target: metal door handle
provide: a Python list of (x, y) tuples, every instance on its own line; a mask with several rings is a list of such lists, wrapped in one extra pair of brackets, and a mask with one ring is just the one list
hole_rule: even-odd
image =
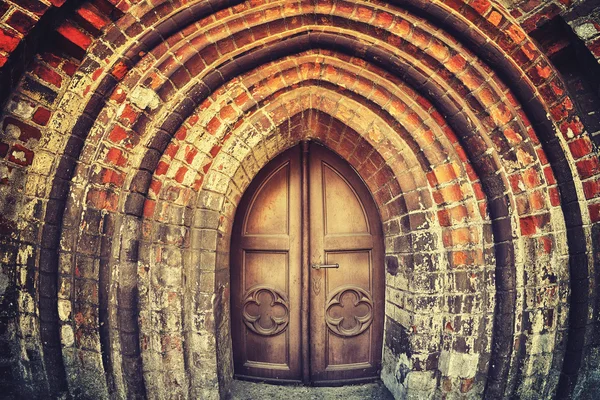
[(339, 268), (339, 264), (335, 263), (337, 264), (314, 264), (313, 263), (312, 268), (317, 270), (327, 268)]

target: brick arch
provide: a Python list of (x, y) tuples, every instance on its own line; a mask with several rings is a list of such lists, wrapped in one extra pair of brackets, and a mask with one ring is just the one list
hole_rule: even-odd
[[(163, 124), (163, 126), (164, 126), (164, 125)], [(127, 208), (127, 205), (126, 206)]]
[[(89, 204), (95, 206), (93, 207), (98, 207), (97, 202), (96, 204), (96, 199), (91, 199), (90, 201), (92, 202)], [(167, 155), (167, 157), (171, 157), (172, 155), (172, 153), (168, 150), (165, 152), (170, 154)], [(151, 382), (155, 383), (157, 380), (153, 379), (148, 379), (149, 382)], [(421, 181), (425, 181), (425, 178), (421, 178)], [(218, 113), (220, 113), (219, 112), (218, 108), (215, 112)], [(137, 225), (131, 225), (134, 226), (139, 226), (139, 222)], [(161, 174), (165, 174), (164, 170)], [(223, 134), (224, 136), (228, 136), (224, 133)], [(177, 170), (179, 169), (175, 168), (176, 171), (179, 171)], [(404, 151), (400, 153), (405, 153)], [(178, 136), (179, 136), (179, 134), (175, 135)], [(202, 105), (201, 108), (203, 108)]]
[[(151, 218), (157, 218), (155, 215), (157, 210), (162, 209), (164, 210), (165, 208), (161, 206), (160, 202), (156, 201), (152, 201), (150, 206), (147, 200), (145, 209), (145, 215)], [(172, 166), (173, 173), (169, 173), (169, 170), (161, 170), (160, 175), (172, 176), (171, 181), (178, 181), (178, 173), (182, 168), (180, 163), (177, 163)], [(183, 159), (194, 153), (188, 149), (185, 149), (185, 152), (182, 151), (180, 158), (175, 156), (176, 159)], [(174, 158), (175, 153), (170, 150), (166, 150), (167, 155), (163, 156), (164, 161), (165, 160)], [(224, 137), (231, 138), (230, 134), (225, 131), (220, 134)], [(188, 186), (191, 182), (186, 184), (185, 181), (185, 177), (176, 184), (182, 183)], [(180, 139), (185, 138), (185, 135), (179, 133), (176, 138)], [(160, 184), (164, 188), (168, 188), (168, 183), (164, 182)], [(176, 143), (175, 147), (179, 147), (183, 151), (185, 146), (177, 144)], [(158, 379), (153, 378), (146, 381), (154, 382), (158, 381)], [(169, 365), (164, 368), (169, 369), (177, 366)], [(424, 182), (426, 181), (424, 175), (422, 175), (421, 181)], [(417, 215), (413, 216), (415, 221), (419, 221)], [(216, 113), (216, 114), (220, 114), (218, 109), (217, 109), (212, 111)], [(163, 196), (158, 193), (153, 196), (159, 197)], [(219, 145), (219, 155), (222, 150)], [(191, 132), (187, 131), (187, 135), (191, 135)], [(229, 141), (226, 143), (231, 143), (231, 139), (226, 139)], [(221, 163), (218, 165), (222, 166), (225, 164)], [(199, 240), (192, 240), (192, 242), (196, 242)], [(413, 195), (413, 205), (415, 199)], [(261, 122), (259, 125), (264, 127)], [(183, 204), (178, 203), (180, 207)], [(412, 222), (412, 218), (411, 218), (409, 222)], [(195, 119), (194, 116), (190, 119)], [(207, 110), (201, 106), (202, 109)], [(147, 211), (150, 215), (146, 214)], [(389, 148), (387, 151), (389, 152)], [(415, 164), (413, 161), (413, 165)]]
[[(339, 48), (344, 46), (351, 47), (351, 40), (347, 39), (343, 40), (337, 38), (326, 34), (321, 34), (314, 39), (315, 42), (322, 40), (326, 47), (334, 44)], [(496, 198), (496, 205), (492, 210), (499, 213), (498, 216), (502, 221), (498, 222), (506, 227), (508, 212), (507, 200)], [(453, 125), (459, 125), (458, 131), (465, 131), (469, 125), (468, 120), (468, 116), (458, 113), (453, 120)], [(502, 191), (504, 184), (503, 180), (498, 180), (494, 183), (490, 183), (487, 187), (496, 190), (496, 195), (499, 195)], [(172, 115), (163, 123), (163, 127), (166, 127), (170, 125), (177, 125), (181, 119), (181, 117), (176, 115)], [(513, 254), (513, 250), (505, 249), (500, 246), (503, 256), (502, 260), (507, 262), (509, 266), (512, 262), (510, 258)], [(441, 109), (447, 113), (451, 113), (456, 111), (456, 107), (451, 102), (441, 103)], [(512, 325), (514, 320), (512, 314), (500, 314), (498, 318), (508, 318), (505, 322), (500, 323), (500, 325)], [(291, 41), (287, 41), (285, 46), (287, 49), (295, 47), (293, 40), (296, 40), (296, 43), (304, 44), (307, 43), (300, 38), (296, 38)], [(228, 72), (235, 71), (243, 64), (241, 59), (236, 61), (235, 66), (231, 67), (224, 66), (224, 70)], [(383, 58), (383, 53), (379, 53), (375, 50), (371, 50), (367, 51), (364, 47), (359, 53), (363, 53), (368, 55), (370, 51), (371, 51), (376, 59), (378, 57)], [(512, 339), (508, 337), (501, 338), (506, 342), (502, 345), (496, 346), (496, 348), (511, 348), (510, 344)], [(509, 269), (501, 267), (497, 269), (502, 273), (507, 274), (505, 279), (512, 279), (508, 277), (514, 275)], [(478, 147), (473, 147), (474, 151), (478, 151), (483, 152), (487, 145), (483, 145)], [(500, 301), (506, 301), (510, 304), (514, 305), (514, 299), (506, 298), (500, 298)], [(267, 60), (273, 57), (273, 53), (277, 54), (276, 50), (272, 49), (267, 56), (265, 53)], [(419, 76), (415, 70), (411, 72), (418, 75), (412, 77), (412, 83), (418, 82)], [(504, 364), (500, 362), (496, 363), (492, 363), (497, 369), (499, 365), (509, 365), (507, 360)], [(503, 368), (501, 374), (508, 374), (508, 368)], [(448, 100), (447, 96), (440, 94), (438, 98)], [(488, 162), (493, 164), (495, 159), (491, 158)], [(498, 178), (497, 176), (489, 176), (491, 180)], [(477, 141), (477, 137), (472, 137), (468, 139)], [(207, 81), (211, 83), (211, 77), (206, 77)], [(515, 353), (514, 357), (518, 359), (520, 355)], [(256, 57), (252, 57), (253, 62), (257, 62)], [(535, 219), (533, 219), (531, 223), (536, 224)], [(404, 77), (411, 81), (410, 76)], [(510, 240), (505, 234), (504, 239)], [(430, 92), (434, 90), (434, 88), (429, 88)], [(501, 360), (505, 360), (505, 357), (500, 357)], [(493, 171), (493, 167), (491, 170), (487, 166), (488, 170)], [(220, 82), (221, 77), (216, 82)], [(185, 105), (189, 108), (190, 104)], [(505, 233), (509, 231), (505, 229)], [(397, 68), (395, 73), (398, 73)], [(537, 228), (533, 227), (534, 231)], [(220, 74), (221, 75), (227, 76), (224, 74)], [(505, 205), (502, 205), (503, 201)], [(545, 222), (541, 223), (545, 225)], [(138, 210), (140, 206), (138, 205)], [(509, 308), (513, 306), (508, 306)], [(472, 154), (471, 158), (473, 158)], [(516, 364), (518, 364), (517, 360)]]
[[(87, 161), (88, 155), (81, 153), (84, 137), (87, 141), (87, 132), (96, 118), (100, 121), (109, 117), (101, 114), (102, 104), (101, 104), (112, 91), (111, 85), (115, 85), (118, 79), (125, 78), (131, 82), (133, 74), (125, 75), (126, 70), (134, 67), (141, 56), (139, 50), (144, 48), (149, 50), (149, 43), (153, 40), (157, 42), (162, 40), (161, 34), (168, 32), (176, 32), (181, 28), (181, 24), (193, 20), (195, 13), (204, 12), (207, 14), (215, 10), (204, 4), (194, 6), (183, 14), (172, 14), (162, 25), (158, 24), (157, 29), (148, 34), (149, 36), (140, 40), (141, 47), (126, 50), (127, 58), (115, 63), (113, 67), (105, 69), (111, 73), (100, 71), (97, 75), (102, 77), (101, 84), (97, 85), (88, 81), (84, 84), (90, 84), (95, 89), (87, 93), (83, 91), (84, 97), (92, 100), (85, 103), (85, 111), (73, 131), (73, 135), (66, 149), (64, 161), (58, 170), (59, 174), (54, 186), (54, 193), (51, 198), (52, 202), (47, 211), (46, 221), (48, 224), (44, 230), (45, 242), (49, 247), (50, 258), (52, 257), (51, 250), (57, 246), (56, 242), (56, 233), (58, 222), (61, 218), (60, 214), (66, 197), (66, 192), (64, 192), (64, 180), (68, 181), (72, 178), (74, 162), (69, 165), (69, 159), (80, 159)], [(560, 191), (563, 198), (568, 200), (564, 206), (567, 214), (575, 216), (568, 222), (574, 226), (570, 226), (571, 237), (578, 235), (572, 231), (577, 227), (579, 215), (576, 211), (577, 206), (573, 205), (572, 199), (569, 197), (577, 192), (571, 188), (575, 185), (570, 183), (573, 174), (569, 173), (569, 168), (563, 168), (565, 165), (563, 161), (563, 151), (559, 142), (552, 140), (555, 136), (554, 127), (549, 125), (543, 126), (542, 122), (547, 121), (546, 116), (546, 106), (537, 99), (530, 100), (532, 93), (531, 87), (527, 87), (527, 78), (531, 81), (537, 80), (540, 77), (532, 76), (525, 78), (520, 74), (520, 70), (508, 62), (508, 64), (503, 64), (506, 68), (506, 74), (513, 74), (513, 77), (518, 78), (513, 82), (521, 82), (510, 87), (520, 96), (521, 103), (525, 104), (529, 115), (536, 126), (536, 133), (546, 132), (545, 141), (545, 148), (552, 150), (547, 152), (552, 159), (554, 169), (562, 174), (557, 177), (564, 190)], [(397, 68), (399, 64), (381, 62), (380, 60), (387, 60), (387, 53), (379, 49), (373, 48), (361, 47), (337, 36), (321, 34), (319, 36), (310, 36), (309, 44), (312, 46), (328, 48), (346, 45), (359, 55), (364, 55), (362, 58), (370, 61), (388, 71), (404, 78), (411, 78), (410, 74), (404, 73), (402, 69)], [(496, 344), (493, 348), (497, 356), (491, 364), (493, 366), (490, 374), (491, 378), (488, 382), (492, 382), (488, 393), (495, 394), (506, 392), (512, 392), (512, 388), (504, 388), (505, 377), (508, 373), (509, 364), (512, 364), (512, 368), (519, 369), (520, 359), (525, 356), (525, 347), (517, 351), (518, 355), (513, 357), (513, 361), (508, 362), (504, 362), (501, 351), (512, 348), (512, 337), (509, 333), (505, 338), (495, 338)], [(139, 194), (130, 196), (129, 206), (125, 202), (125, 211), (138, 216), (142, 210), (140, 204), (149, 191), (150, 187), (143, 183), (148, 179), (148, 172), (153, 172), (159, 165), (142, 164), (142, 169), (146, 172), (136, 179), (134, 184), (130, 187), (132, 191)], [(453, 21), (460, 21), (465, 22), (463, 18), (455, 13), (450, 13), (448, 18), (447, 11), (451, 9), (448, 6), (436, 3), (420, 2), (411, 2), (412, 6), (417, 7), (423, 7), (429, 14), (429, 18), (436, 21), (436, 16), (440, 16), (440, 10), (446, 11), (445, 18), (450, 21), (446, 26), (451, 25)], [(151, 146), (158, 146), (165, 141), (171, 140), (167, 137), (176, 135), (179, 131), (178, 127), (184, 119), (180, 117), (171, 118), (160, 125), (163, 129), (160, 133), (154, 136), (156, 140)], [(117, 31), (121, 30), (128, 31), (128, 35), (135, 37), (143, 37), (138, 33), (134, 33), (140, 29), (137, 27), (138, 21), (132, 21), (129, 17), (129, 21), (125, 20), (119, 24), (118, 28), (111, 27), (106, 37), (115, 41), (115, 46), (119, 46), (120, 37)], [(443, 90), (428, 95), (433, 104), (439, 109), (449, 115), (453, 115), (456, 107)], [(448, 119), (451, 125), (457, 133), (464, 133), (471, 130), (471, 124), (469, 123), (470, 111), (463, 115), (458, 115)], [(520, 230), (531, 233), (539, 233), (538, 229), (543, 226), (538, 226), (537, 214), (529, 215), (526, 214), (519, 224)], [(136, 15), (137, 10), (131, 15), (142, 16), (148, 16), (141, 25), (148, 25), (156, 20), (151, 16), (163, 14), (165, 10), (169, 12), (176, 9), (164, 3), (161, 9), (154, 14), (154, 10), (143, 9), (143, 13)], [(481, 10), (474, 10), (483, 12), (495, 24), (511, 26), (502, 15), (490, 7), (483, 6)], [(494, 212), (503, 217), (506, 215), (508, 204), (516, 204), (517, 200), (503, 200), (491, 196), (494, 202), (493, 207)], [(494, 43), (489, 43), (474, 53), (483, 54), (484, 58), (489, 60), (495, 58), (494, 54), (505, 54), (508, 50), (502, 52), (498, 50)], [(421, 75), (412, 75), (413, 85), (419, 92), (425, 93), (429, 90), (436, 88), (428, 84), (427, 80)], [(488, 37), (494, 37), (496, 41), (501, 41), (499, 34), (500, 30), (482, 22), (477, 15), (471, 17), (479, 24), (481, 29), (487, 33)], [(485, 171), (489, 174), (494, 175), (494, 172), (500, 169), (497, 158), (492, 157), (491, 161), (482, 161), (482, 154), (478, 154), (479, 157), (470, 157), (480, 161), (482, 166), (493, 165), (490, 169)], [(498, 272), (507, 275), (502, 275), (499, 282), (505, 282), (509, 285), (505, 288), (511, 290), (514, 286), (512, 283), (512, 269), (508, 268), (498, 268)], [(497, 185), (490, 184), (487, 188), (488, 192), (492, 190), (500, 190), (509, 188), (508, 180), (505, 176), (495, 180)], [(134, 263), (136, 258), (134, 254), (127, 251), (123, 251), (122, 259), (128, 262), (129, 274), (135, 272), (135, 267)], [(120, 208), (123, 204), (116, 205), (112, 203), (115, 199), (101, 198), (103, 194), (93, 194), (98, 202), (108, 206), (108, 208)], [(199, 104), (181, 103), (172, 102), (175, 106), (172, 108), (183, 113), (187, 110), (193, 108)], [(51, 285), (56, 273), (52, 266), (47, 276), (40, 279), (42, 286), (47, 285)], [(532, 64), (527, 73), (531, 75), (540, 70), (546, 73), (543, 60), (536, 64)], [(211, 76), (212, 80), (213, 90), (223, 83), (222, 76), (217, 72)], [(54, 308), (54, 304), (50, 303), (42, 306), (44, 317), (50, 318)], [(456, 9), (464, 14), (471, 15), (469, 12), (474, 11), (470, 6), (457, 4)], [(515, 324), (511, 322), (511, 315), (503, 315), (503, 322), (498, 322), (499, 326), (510, 326)], [(133, 221), (136, 218), (124, 217), (124, 223), (130, 224), (133, 228), (143, 226), (138, 222)], [(472, 138), (466, 137), (465, 141), (470, 148), (477, 149), (476, 144), (479, 143), (476, 138)], [(534, 49), (527, 49), (526, 45), (521, 42), (522, 46), (514, 52), (513, 57), (517, 57), (517, 50), (522, 52), (529, 55), (528, 51), (534, 52)], [(499, 304), (509, 305), (507, 308), (512, 309), (511, 304), (514, 304), (514, 299), (499, 298)], [(476, 36), (480, 33), (477, 31), (469, 34), (468, 41), (475, 42), (483, 36)], [(110, 178), (111, 184), (119, 185), (119, 174), (113, 174)], [(49, 345), (46, 349), (46, 354), (50, 354), (54, 351), (52, 346), (56, 343), (52, 337)], [(500, 252), (505, 251), (510, 256), (511, 253), (510, 246), (504, 245), (498, 247)], [(533, 182), (533, 186), (537, 186), (536, 179), (543, 182), (546, 176), (553, 176), (550, 171), (550, 175), (546, 175), (540, 179), (535, 177), (531, 177), (531, 182)], [(124, 327), (124, 332), (131, 334), (130, 329), (134, 330), (131, 336), (135, 336), (136, 331), (136, 327)], [(519, 178), (522, 182), (524, 177), (512, 176), (514, 180), (514, 186), (519, 187)], [(570, 357), (576, 357), (582, 353), (578, 350), (568, 353)], [(204, 94), (205, 89), (201, 87), (201, 89), (191, 93), (197, 95)], [(571, 246), (572, 251), (576, 253), (583, 251), (581, 248)], [(114, 161), (118, 164), (121, 160), (114, 151), (111, 155), (116, 157)], [(130, 315), (126, 317), (122, 317), (121, 322), (125, 323), (131, 320)], [(230, 15), (231, 11), (224, 11), (219, 18)], [(256, 62), (257, 57), (248, 57), (249, 63)], [(501, 138), (497, 138), (498, 142), (497, 146), (506, 143)], [(273, 55), (278, 53), (273, 53), (262, 60), (270, 60)], [(500, 218), (501, 222), (507, 224), (509, 223), (506, 218)], [(526, 120), (525, 115), (518, 115), (519, 120)], [(183, 92), (179, 90), (174, 90), (175, 95), (179, 95)], [(99, 65), (93, 58), (89, 60), (89, 64), (95, 63)], [(534, 142), (533, 135), (533, 131), (527, 132)], [(555, 115), (560, 116), (562, 110), (556, 110)], [(142, 385), (140, 382), (138, 390), (143, 393)], [(515, 37), (519, 37), (517, 28), (517, 32), (511, 32)], [(488, 145), (483, 147), (491, 147), (490, 141), (483, 143)], [(136, 369), (132, 368), (128, 373), (136, 373)], [(237, 65), (229, 64), (230, 71)], [(505, 306), (499, 305), (498, 310), (504, 310)], [(277, 48), (269, 48), (265, 51), (275, 51)], [(542, 80), (539, 80), (537, 85), (542, 87)], [(218, 3), (218, 8), (227, 4)], [(478, 123), (484, 126), (483, 118)], [(537, 174), (541, 176), (541, 169), (538, 169)], [(159, 152), (167, 151), (167, 146)], [(138, 383), (134, 382), (130, 382), (135, 387)], [(509, 260), (506, 265), (510, 265), (513, 262)], [(473, 105), (474, 110), (479, 108), (475, 105)], [(218, 19), (214, 17), (210, 18), (214, 21)], [(461, 70), (454, 73), (460, 75)], [(124, 121), (128, 116), (122, 116)], [(510, 102), (511, 96), (506, 100)], [(313, 42), (312, 37), (317, 37)], [(529, 206), (523, 205), (524, 209)], [(130, 250), (133, 252), (135, 246)], [(569, 335), (571, 341), (573, 336)], [(525, 386), (531, 384), (526, 382)], [(178, 18), (177, 15), (184, 15)], [(160, 47), (167, 47), (164, 44)], [(543, 151), (540, 154), (546, 155)], [(157, 50), (158, 55), (161, 50)], [(485, 177), (485, 173), (480, 175)], [(181, 35), (177, 32), (176, 36)], [(495, 331), (502, 332), (500, 329)], [(408, 68), (411, 73), (414, 72)], [(531, 385), (535, 385), (538, 383), (533, 383)], [(508, 44), (506, 47), (511, 48)], [(96, 51), (95, 47), (92, 51)], [(117, 94), (113, 91), (113, 95)], [(164, 134), (168, 132), (168, 136)], [(155, 153), (152, 157), (156, 157)], [(134, 354), (134, 358), (138, 356)], [(222, 10), (229, 10), (225, 8)]]
[[(271, 139), (262, 138), (263, 142), (270, 140), (278, 143), (271, 154), (258, 165), (250, 167), (255, 172), (265, 164), (276, 154), (297, 143), (304, 138), (315, 138), (339, 153), (344, 147), (340, 147), (333, 130), (344, 129), (346, 135), (357, 138), (347, 146), (355, 146), (341, 151), (343, 157), (351, 162), (358, 172), (364, 175), (371, 167), (364, 166), (374, 159), (375, 165), (382, 165), (380, 172), (388, 169), (386, 175), (394, 181), (398, 180), (397, 175), (391, 171), (385, 160), (379, 155), (377, 151), (385, 151), (385, 145), (374, 143), (368, 138), (368, 131), (360, 134), (349, 128), (343, 128), (343, 124), (334, 118), (328, 116), (325, 110), (318, 111), (315, 115), (311, 109), (311, 114), (303, 115), (298, 119), (308, 120), (308, 127), (301, 125), (286, 129), (272, 127), (279, 134), (270, 135)], [(382, 215), (387, 215), (383, 219), (384, 224), (388, 225), (403, 219), (409, 228), (402, 228), (403, 236), (390, 227), (386, 235), (388, 262), (393, 264), (394, 257), (422, 256), (421, 251), (427, 253), (426, 244), (413, 242), (411, 250), (404, 254), (399, 254), (398, 244), (391, 244), (400, 239), (398, 243), (411, 246), (410, 242), (421, 235), (429, 237), (438, 236), (431, 244), (443, 247), (441, 235), (435, 228), (440, 226), (434, 218), (429, 222), (428, 217), (422, 218), (426, 214), (431, 212), (421, 207), (419, 202), (415, 202), (413, 196), (415, 189), (399, 196), (404, 204), (404, 208), (395, 207), (393, 202), (381, 203), (381, 199), (377, 199)], [(217, 241), (211, 243), (217, 247), (203, 250), (215, 251), (216, 255), (217, 274), (222, 275), (217, 280), (216, 285), (225, 289), (222, 303), (227, 303), (229, 272), (228, 267), (229, 256), (230, 234), (237, 203), (252, 177), (252, 175), (242, 180), (242, 184), (237, 183), (239, 178), (236, 172), (230, 171), (224, 173), (234, 175), (230, 178), (223, 176), (224, 181), (220, 180), (218, 185), (210, 185), (200, 191), (199, 198), (222, 198), (215, 210), (199, 201), (196, 206), (202, 210), (218, 214), (220, 223), (217, 229)], [(225, 349), (225, 354), (221, 356), (219, 372), (222, 387), (226, 388), (231, 377), (229, 333), (227, 324), (222, 329), (223, 333), (216, 332), (221, 341), (220, 347)], [(239, 148), (234, 136), (215, 158), (212, 169), (218, 171), (222, 165), (231, 165), (231, 152)], [(239, 169), (252, 162), (247, 160), (253, 158), (251, 144), (243, 148), (247, 155), (241, 160), (234, 163)], [(443, 342), (443, 332), (434, 328), (430, 329), (418, 327), (424, 330), (423, 334), (430, 332), (430, 340)], [(359, 148), (364, 152), (366, 147), (371, 153), (368, 159), (361, 162), (353, 159), (352, 152)], [(437, 273), (444, 273), (444, 252), (432, 257)], [(444, 290), (430, 285), (434, 284), (426, 279), (419, 283), (419, 290)], [(372, 190), (378, 188), (367, 175), (366, 181)], [(425, 357), (414, 357), (424, 363), (430, 361), (425, 349)], [(422, 346), (415, 345), (414, 352), (424, 352)], [(324, 122), (310, 123), (314, 116), (319, 120), (324, 118)], [(227, 321), (229, 317), (224, 309), (222, 318)], [(423, 174), (422, 182), (425, 186), (429, 185)], [(245, 122), (239, 128), (243, 135)], [(427, 275), (429, 271), (424, 267), (422, 274)], [(252, 125), (252, 117), (250, 117), (247, 125)], [(260, 147), (262, 142), (257, 142), (255, 146)], [(281, 101), (286, 102), (284, 95)], [(280, 121), (274, 121), (275, 126)], [(418, 186), (415, 190), (422, 190)], [(402, 301), (399, 297), (396, 301)], [(388, 298), (390, 302), (395, 301)], [(289, 129), (289, 133), (284, 132)]]

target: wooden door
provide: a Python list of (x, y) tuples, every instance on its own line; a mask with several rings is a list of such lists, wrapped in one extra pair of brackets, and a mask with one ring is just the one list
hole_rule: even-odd
[[(237, 212), (232, 241), (232, 331), (235, 375), (242, 378), (310, 383), (320, 385), (369, 380), (378, 377), (381, 355), (384, 297), (383, 246), (380, 220), (370, 193), (356, 173), (344, 160), (318, 144), (311, 142), (308, 157), (302, 157), (298, 146), (279, 156), (260, 172), (243, 197)], [(308, 304), (308, 315), (302, 315), (301, 307)]]
[(241, 200), (233, 230), (232, 253), (232, 338), (234, 345), (234, 365), (236, 374), (240, 377), (255, 377), (267, 380), (284, 380), (300, 382), (301, 372), (301, 341), (300, 311), (301, 291), (301, 232), (300, 153), (298, 146), (278, 156), (260, 171)]
[(369, 191), (353, 169), (343, 160), (321, 146), (312, 145), (310, 155), (309, 185), (310, 211), (310, 259), (311, 267), (339, 265), (338, 268), (311, 268), (310, 313), (311, 381), (316, 384), (329, 384), (355, 381), (377, 376), (380, 364), (384, 303), (383, 243), (379, 216)]

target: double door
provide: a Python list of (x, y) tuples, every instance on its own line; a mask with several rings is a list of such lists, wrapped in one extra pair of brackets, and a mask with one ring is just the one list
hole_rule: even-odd
[(270, 162), (256, 177), (241, 200), (234, 225), (231, 252), (232, 332), (235, 373), (237, 377), (271, 381), (325, 385), (369, 380), (378, 376), (380, 364), (384, 303), (383, 243), (379, 216), (369, 191), (351, 166), (332, 152), (314, 142), (306, 142), (283, 153)]

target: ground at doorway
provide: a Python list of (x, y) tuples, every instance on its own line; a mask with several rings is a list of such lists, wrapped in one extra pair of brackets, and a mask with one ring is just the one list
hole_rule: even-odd
[(232, 384), (231, 400), (260, 400), (264, 399), (275, 400), (288, 400), (292, 399), (313, 400), (360, 400), (364, 399), (383, 400), (393, 400), (393, 397), (381, 382), (368, 384), (338, 387), (315, 387), (274, 385), (234, 380)]

